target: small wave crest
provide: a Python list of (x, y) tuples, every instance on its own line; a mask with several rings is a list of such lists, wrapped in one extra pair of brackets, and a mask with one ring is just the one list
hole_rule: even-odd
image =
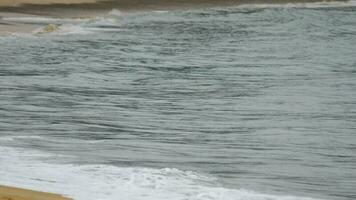
[[(120, 11), (115, 8), (105, 15), (91, 18), (62, 18), (42, 17), (38, 16), (24, 17), (3, 17), (2, 20), (6, 22), (16, 23), (21, 24), (28, 24), (33, 25), (37, 28), (30, 34), (34, 35), (53, 34), (59, 35), (68, 34), (87, 34), (95, 32), (108, 31), (117, 31), (120, 27), (120, 22), (122, 15)], [(46, 29), (50, 26), (57, 27), (49, 31)], [(16, 33), (15, 36), (27, 35), (25, 34), (21, 34)]]
[(0, 136), (0, 141), (11, 141), (19, 139), (42, 139), (42, 137), (38, 136), (2, 136), (1, 138)]
[(319, 2), (301, 3), (288, 3), (278, 4), (280, 3), (272, 4), (246, 4), (238, 6), (240, 8), (312, 8), (310, 9), (317, 8), (326, 8), (345, 7), (352, 7), (356, 6), (356, 2), (355, 0), (352, 0), (348, 1), (323, 1)]
[(289, 196), (268, 195), (242, 189), (230, 189), (220, 186), (216, 178), (198, 173), (189, 171), (184, 171), (172, 168), (155, 169), (135, 167), (119, 167), (104, 165), (87, 165), (53, 164), (46, 163), (39, 161), (54, 156), (40, 152), (17, 149), (6, 147), (0, 147), (1, 154), (0, 155), (0, 183), (12, 186), (25, 187), (30, 189), (41, 190), (63, 194), (78, 200), (106, 200), (119, 199), (142, 200), (218, 200), (312, 200), (312, 198), (304, 198)]

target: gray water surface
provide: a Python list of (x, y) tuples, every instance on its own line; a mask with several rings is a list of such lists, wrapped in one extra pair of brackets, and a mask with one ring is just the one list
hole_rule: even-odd
[(309, 7), (233, 8), (181, 11), (138, 13), (123, 15), (115, 26), (104, 24), (95, 25), (96, 31), (89, 34), (60, 34), (24, 37), (0, 37), (0, 137), (11, 136), (39, 136), (0, 141), (0, 145), (35, 149), (72, 156), (47, 162), (86, 164), (103, 164), (119, 166), (168, 167), (196, 171), (218, 177), (225, 187), (250, 189), (262, 192), (313, 197), (324, 199), (347, 200), (356, 200), (356, 7)]

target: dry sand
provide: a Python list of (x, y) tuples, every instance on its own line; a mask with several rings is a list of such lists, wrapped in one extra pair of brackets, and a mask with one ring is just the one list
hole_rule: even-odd
[(49, 193), (35, 191), (24, 189), (16, 188), (14, 187), (0, 186), (0, 200), (72, 200), (72, 199), (61, 196), (61, 195)]

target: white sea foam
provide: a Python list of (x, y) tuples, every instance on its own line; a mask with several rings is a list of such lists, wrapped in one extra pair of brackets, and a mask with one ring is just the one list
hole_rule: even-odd
[(313, 200), (310, 198), (304, 198), (288, 196), (281, 196), (262, 194), (251, 191), (240, 189), (230, 189), (219, 186), (215, 178), (189, 171), (183, 171), (176, 169), (168, 168), (160, 169), (121, 167), (102, 165), (86, 165), (52, 164), (40, 161), (55, 156), (37, 151), (33, 151), (17, 149), (6, 147), (0, 147), (0, 183), (6, 185), (15, 186), (64, 194), (77, 200), (111, 200), (118, 199), (141, 200), (250, 200)]
[[(5, 21), (19, 23), (33, 24), (39, 27), (33, 31), (30, 35), (56, 35), (79, 34), (87, 34), (100, 31), (116, 31), (119, 27), (122, 14), (119, 10), (114, 9), (105, 15), (91, 18), (58, 18), (33, 16), (29, 17), (3, 17), (2, 20)], [(45, 27), (50, 24), (54, 24), (59, 28), (54, 31), (49, 32), (44, 30)], [(11, 36), (24, 37), (28, 35), (23, 33), (16, 33)]]
[(12, 17), (2, 17), (1, 19), (5, 21), (12, 22), (26, 23), (41, 24), (51, 24), (49, 23), (56, 24), (69, 24), (88, 23), (93, 22), (102, 21), (105, 19), (112, 21), (112, 19), (119, 19), (122, 15), (121, 11), (117, 10), (118, 9), (113, 9), (105, 15), (96, 17), (82, 18), (62, 18), (44, 17), (40, 16)]
[(60, 18), (42, 17), (5, 17), (1, 20), (12, 22), (27, 23), (32, 23), (36, 24), (40, 23), (42, 24), (55, 23), (59, 24), (68, 23), (78, 23), (88, 21), (88, 19), (72, 18), (74, 19), (66, 18)]
[(109, 16), (120, 17), (122, 16), (122, 12), (120, 10), (114, 9), (112, 10), (108, 13)]
[(18, 139), (42, 139), (42, 137), (38, 136), (2, 136), (1, 138), (0, 136), (0, 141), (12, 141)]
[(350, 0), (352, 1), (325, 1), (321, 2), (301, 3), (295, 3), (275, 4), (248, 4), (237, 6), (240, 8), (315, 8), (342, 7), (351, 7), (356, 6), (356, 1), (354, 0)]
[(70, 24), (66, 24), (64, 25), (60, 25), (58, 26), (58, 30), (54, 30), (53, 32), (48, 32), (44, 31), (44, 27), (42, 27), (35, 29), (32, 33), (32, 34), (39, 35), (58, 35), (75, 34), (87, 34), (92, 33), (88, 30), (79, 25)]
[(170, 11), (166, 10), (157, 10), (152, 12), (156, 13), (168, 13)]

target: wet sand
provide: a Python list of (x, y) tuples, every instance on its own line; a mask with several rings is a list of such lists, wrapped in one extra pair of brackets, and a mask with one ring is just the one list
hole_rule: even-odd
[(0, 200), (72, 200), (69, 198), (67, 198), (57, 194), (48, 193), (44, 192), (40, 192), (31, 190), (16, 188), (14, 187), (0, 186)]

